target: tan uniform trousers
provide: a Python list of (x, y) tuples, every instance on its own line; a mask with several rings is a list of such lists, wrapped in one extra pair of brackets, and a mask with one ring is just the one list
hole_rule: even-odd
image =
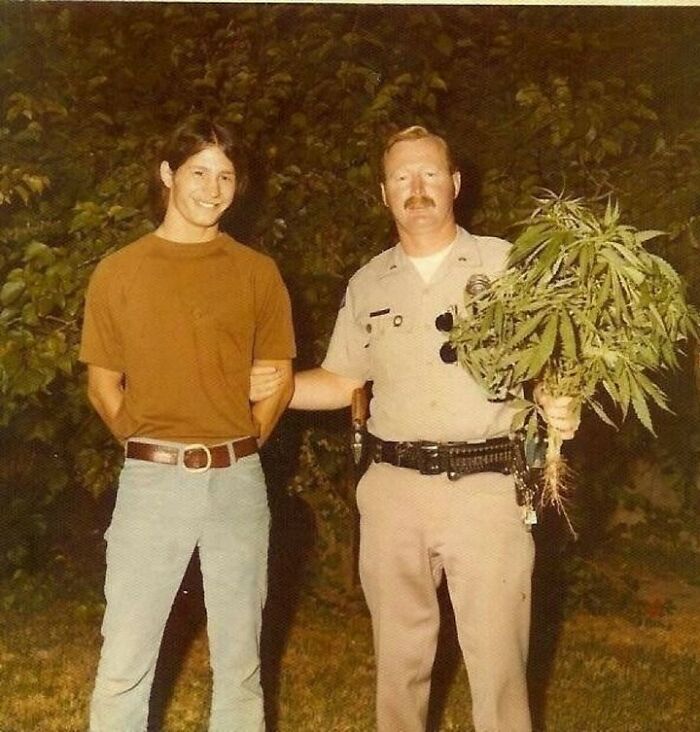
[(377, 720), (379, 732), (424, 732), (439, 625), (439, 611), (436, 589), (445, 573), (454, 610), (458, 636), (470, 684), (476, 732), (531, 732), (526, 681), (534, 545), (515, 500), (512, 477), (494, 473), (471, 474), (451, 483), (445, 475), (425, 476), (416, 471), (373, 462), (358, 486), (357, 500), (361, 518), (360, 577), (372, 619), (377, 671)]

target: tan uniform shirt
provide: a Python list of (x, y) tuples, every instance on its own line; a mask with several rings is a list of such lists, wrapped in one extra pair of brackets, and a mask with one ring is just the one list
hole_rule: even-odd
[(489, 402), (485, 391), (457, 364), (446, 364), (441, 360), (439, 351), (447, 336), (436, 328), (435, 317), (455, 306), (463, 306), (465, 286), (472, 275), (485, 274), (491, 281), (503, 272), (510, 244), (498, 238), (475, 236), (460, 228), (452, 249), (429, 283), (425, 283), (399, 245), (380, 254), (357, 272), (350, 281), (344, 303), (339, 312), (323, 368), (340, 375), (374, 382), (368, 430), (381, 439), (402, 441), (419, 440), (450, 441), (478, 440), (507, 434), (514, 412), (508, 404)]
[(168, 242), (151, 233), (102, 260), (93, 273), (87, 292), (80, 361), (126, 374), (125, 401), (115, 423), (120, 438), (138, 435), (177, 441), (215, 443), (256, 433), (248, 399), (250, 369), (253, 359), (288, 359), (296, 355), (289, 298), (274, 261), (222, 234), (210, 242), (192, 244)]

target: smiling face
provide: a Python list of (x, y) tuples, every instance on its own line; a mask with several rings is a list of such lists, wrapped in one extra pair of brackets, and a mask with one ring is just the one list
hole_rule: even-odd
[(236, 185), (234, 164), (218, 146), (210, 145), (186, 159), (174, 172), (166, 161), (161, 162), (160, 170), (161, 180), (169, 191), (167, 210), (160, 230), (164, 237), (173, 241), (186, 242), (199, 242), (213, 239), (218, 233), (218, 221), (233, 201)]
[(400, 236), (421, 236), (425, 234), (433, 234), (438, 237), (454, 229), (453, 202), (460, 189), (460, 174), (451, 170), (446, 151), (440, 141), (431, 136), (417, 139), (408, 139), (397, 142), (389, 149), (384, 158), (384, 181), (381, 187), (383, 200), (394, 217)]

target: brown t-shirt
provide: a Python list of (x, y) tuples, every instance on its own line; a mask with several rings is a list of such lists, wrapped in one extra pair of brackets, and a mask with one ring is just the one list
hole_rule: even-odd
[(274, 261), (223, 234), (208, 242), (192, 244), (173, 243), (150, 233), (102, 260), (96, 268), (88, 285), (80, 355), (80, 361), (126, 374), (125, 400), (114, 427), (120, 439), (138, 435), (170, 440), (210, 444), (258, 433), (252, 419), (248, 395), (252, 359), (288, 359), (296, 356), (289, 298)]

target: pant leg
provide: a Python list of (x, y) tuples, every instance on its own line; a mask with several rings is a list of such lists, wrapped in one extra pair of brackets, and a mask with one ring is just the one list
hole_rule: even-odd
[(264, 732), (263, 695), (260, 680), (260, 638), (262, 611), (267, 592), (267, 559), (270, 517), (264, 478), (258, 454), (241, 459), (230, 468), (210, 471), (208, 515), (199, 544), (199, 550), (208, 620), (210, 658), (213, 674), (213, 688), (209, 732)]
[(534, 546), (531, 535), (523, 524), (515, 499), (512, 479), (494, 472), (466, 477), (447, 487), (451, 497), (442, 552), (460, 642), (470, 682), (475, 732), (529, 732), (531, 728), (526, 682), (526, 673), (531, 601), (531, 578), (534, 559)]
[(434, 661), (440, 620), (436, 589), (443, 571), (434, 560), (428, 542), (432, 521), (429, 489), (425, 485), (430, 479), (415, 472), (383, 464), (372, 464), (358, 486), (357, 497), (361, 519), (360, 536), (360, 577), (372, 620), (377, 672), (377, 723), (379, 732), (425, 732), (432, 668)]
[(187, 474), (175, 466), (167, 466), (127, 459), (121, 474), (116, 504), (111, 524), (107, 532), (107, 569), (105, 583), (106, 609), (102, 627), (103, 643), (90, 710), (90, 732), (140, 732), (146, 729), (149, 698), (162, 635), (176, 593), (196, 543), (196, 506), (191, 505), (192, 494), (185, 483)]

